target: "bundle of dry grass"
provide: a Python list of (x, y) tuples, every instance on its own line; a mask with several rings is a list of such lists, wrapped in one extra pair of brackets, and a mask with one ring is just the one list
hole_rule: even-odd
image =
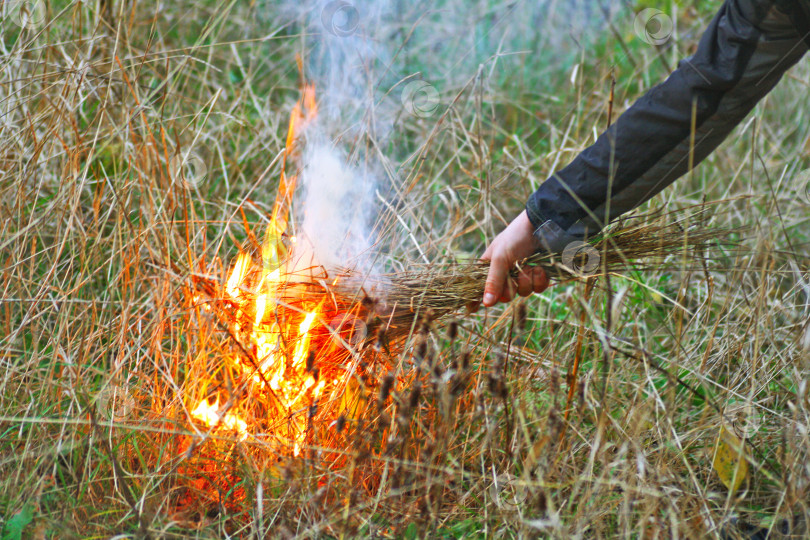
[[(574, 243), (562, 253), (539, 252), (520, 263), (511, 273), (516, 276), (521, 266), (542, 267), (549, 277), (558, 282), (590, 279), (611, 274), (619, 274), (634, 270), (659, 269), (670, 264), (680, 268), (705, 268), (709, 258), (706, 253), (708, 247), (721, 245), (725, 237), (737, 229), (706, 227), (709, 212), (716, 213), (723, 200), (667, 212), (659, 210), (617, 220), (602, 233), (586, 242)], [(437, 318), (481, 301), (489, 266), (487, 260), (467, 263), (444, 265), (424, 265), (407, 272), (394, 273), (365, 279), (371, 289), (381, 291), (384, 299), (380, 316), (386, 319), (390, 336), (397, 336), (409, 333), (418, 314), (430, 310)], [(342, 297), (352, 296), (352, 290), (340, 290)]]
[[(320, 269), (286, 275), (275, 293), (282, 310), (301, 313), (305, 304), (321, 303), (329, 321), (344, 313), (363, 322), (361, 331), (356, 325), (323, 325), (339, 339), (361, 346), (371, 340), (384, 341), (395, 340), (411, 334), (420, 315), (429, 312), (431, 317), (440, 318), (480, 301), (489, 268), (487, 260), (463, 263), (419, 265), (408, 271), (375, 275), (369, 275), (345, 269), (328, 275)], [(562, 253), (538, 253), (519, 263), (513, 271), (515, 276), (522, 265), (543, 268), (549, 277), (558, 283), (642, 270), (657, 269), (672, 265), (682, 270), (688, 268), (705, 269), (710, 258), (706, 254), (709, 247), (722, 245), (726, 237), (737, 229), (707, 227), (708, 213), (716, 214), (723, 200), (666, 212), (659, 210), (619, 219), (588, 242), (574, 243)], [(229, 301), (221, 304), (220, 317), (229, 324), (241, 316), (246, 324), (254, 315), (243, 308), (257, 293), (254, 288), (246, 287), (241, 291), (247, 301), (238, 306)], [(195, 277), (195, 285), (210, 299), (222, 298), (221, 288), (210, 279)], [(257, 282), (262, 268), (255, 259), (250, 273), (253, 282)]]

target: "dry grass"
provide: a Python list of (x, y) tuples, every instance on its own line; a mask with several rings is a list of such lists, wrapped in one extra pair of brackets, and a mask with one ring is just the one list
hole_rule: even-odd
[[(698, 230), (724, 230), (735, 249), (705, 242), (700, 258), (673, 256), (643, 271), (620, 266), (586, 282), (568, 281), (525, 303), (439, 321), (432, 318), (477, 296), (482, 268), (460, 271), (464, 290), (435, 287), (433, 313), (405, 314), (405, 336), (342, 349), (343, 360), (323, 368), (345, 376), (330, 401), (289, 413), (311, 421), (305, 452), (294, 460), (271, 440), (284, 427), (267, 422), (267, 400), (236, 373), (237, 340), (190, 292), (205, 286), (213, 299), (238, 248), (250, 249), (268, 219), (284, 146), (287, 115), (298, 91), (296, 55), (307, 43), (289, 19), (246, 3), (150, 6), (134, 2), (47, 4), (48, 22), (28, 30), (3, 20), (0, 57), (0, 187), (2, 288), (0, 354), (0, 506), (4, 532), (58, 538), (124, 536), (421, 537), (697, 537), (733, 535), (747, 524), (805, 536), (810, 515), (810, 404), (806, 390), (810, 363), (808, 224), (810, 203), (798, 172), (808, 168), (808, 68), (800, 66), (716, 154), (646, 208), (699, 206), (707, 200), (732, 199), (702, 218)], [(609, 74), (617, 72), (616, 109), (661, 77), (662, 66), (689, 49), (695, 37), (684, 32), (677, 51), (617, 42), (619, 32), (595, 38), (590, 49), (612, 60), (580, 58), (579, 76), (570, 83), (570, 64), (535, 54), (453, 61), (452, 46), (429, 38), (448, 34), (439, 13), (424, 19), (415, 46), (444, 54), (399, 59), (413, 72), (431, 59), (455, 67), (434, 80), (447, 113), (425, 118), (401, 116), (386, 154), (399, 163), (380, 211), (382, 264), (401, 280), (397, 295), (425, 281), (417, 265), (428, 263), (444, 279), (457, 260), (473, 258), (518, 209), (529, 188), (587, 144), (590, 132), (605, 125)], [(722, 423), (744, 438), (752, 472), (740, 491), (730, 494), (711, 469), (713, 446)], [(190, 417), (190, 407), (211, 395), (256, 428), (245, 441), (223, 428), (206, 429)], [(198, 153), (207, 170), (202, 182), (181, 181), (171, 162), (187, 149)], [(608, 235), (598, 251), (626, 256), (650, 250), (636, 236), (613, 252), (622, 235)], [(681, 26), (700, 29), (702, 15), (685, 9)], [(615, 59), (628, 46), (634, 62)], [(456, 45), (464, 51), (467, 20)], [(538, 81), (512, 75), (534, 70)], [(481, 4), (485, 16), (501, 9)]]

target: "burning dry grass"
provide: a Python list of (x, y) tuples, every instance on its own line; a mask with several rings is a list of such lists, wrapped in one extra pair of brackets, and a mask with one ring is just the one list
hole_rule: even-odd
[[(765, 107), (742, 132), (666, 199), (687, 206), (744, 192), (748, 195), (672, 229), (658, 230), (651, 220), (602, 240), (599, 278), (561, 284), (522, 305), (437, 319), (477, 297), (484, 267), (450, 265), (460, 250), (475, 254), (502, 224), (497, 208), (518, 207), (528, 185), (547, 173), (592, 126), (604, 126), (600, 100), (611, 66), (581, 65), (578, 94), (591, 101), (553, 104), (538, 125), (547, 146), (531, 146), (504, 132), (514, 122), (539, 122), (522, 111), (538, 104), (492, 81), (444, 86), (459, 97), (440, 123), (420, 117), (402, 119), (408, 153), (414, 133), (428, 141), (403, 167), (403, 182), (386, 194), (408, 241), (381, 247), (403, 266), (388, 277), (388, 297), (360, 279), (292, 286), (273, 301), (284, 331), (262, 316), (259, 331), (283, 337), (282, 362), (265, 375), (255, 338), (255, 284), (263, 280), (262, 242), (252, 233), (279, 219), (269, 193), (276, 193), (287, 152), (289, 113), (297, 96), (295, 56), (301, 39), (295, 32), (247, 42), (244, 33), (264, 36), (287, 22), (260, 21), (247, 3), (195, 6), (176, 27), (174, 6), (153, 14), (149, 6), (75, 3), (38, 31), (3, 26), (0, 210), (3, 215), (0, 408), (0, 505), (4, 531), (64, 538), (89, 536), (220, 537), (224, 534), (261, 537), (405, 536), (706, 537), (743, 522), (803, 536), (808, 516), (809, 470), (807, 207), (803, 187), (791, 182), (808, 137), (806, 69), (779, 90), (780, 113)], [(737, 492), (728, 491), (712, 470), (712, 450), (722, 424), (743, 440), (752, 471)], [(270, 391), (281, 364), (288, 381), (316, 380), (295, 403)], [(228, 291), (232, 245), (255, 254), (250, 270)], [(206, 176), (185, 178), (173, 163), (191, 149), (207, 164)], [(726, 230), (741, 250), (718, 250), (700, 231)], [(647, 48), (619, 79), (644, 86)], [(314, 311), (307, 354), (295, 354), (302, 321)], [(641, 274), (637, 256), (676, 251)], [(367, 340), (354, 340), (356, 326), (342, 327), (348, 313), (364, 323)], [(499, 107), (481, 106), (489, 91)], [(397, 331), (379, 336), (398, 316)], [(752, 223), (745, 238), (733, 231)]]

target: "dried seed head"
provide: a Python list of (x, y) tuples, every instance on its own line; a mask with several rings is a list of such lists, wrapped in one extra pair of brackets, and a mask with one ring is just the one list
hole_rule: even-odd
[(385, 412), (381, 413), (378, 419), (378, 428), (381, 432), (382, 431), (389, 427), (391, 420), (389, 416), (385, 413), (383, 413)]
[(522, 332), (526, 330), (527, 322), (527, 307), (525, 301), (519, 303), (517, 307), (516, 320), (518, 330)]
[[(371, 452), (366, 448), (361, 448), (356, 455), (356, 461), (357, 463), (361, 463), (368, 459), (371, 455)], [(354, 493), (353, 491), (352, 494)]]
[(545, 516), (547, 513), (547, 506), (548, 508), (547, 500), (545, 492), (541, 490), (537, 491), (535, 498), (534, 504), (540, 515)]
[(500, 372), (504, 369), (505, 365), (505, 358), (503, 354), (504, 353), (498, 353), (496, 356), (495, 362), (493, 364), (493, 371)]
[(384, 327), (380, 326), (377, 330), (377, 336), (375, 345), (378, 350), (382, 348), (387, 348), (387, 340), (386, 331)]
[(444, 372), (443, 368), (439, 362), (436, 362), (434, 366), (433, 367), (433, 373), (434, 377), (438, 379), (442, 376)]
[(424, 313), (420, 321), (418, 332), (423, 335), (430, 333), (432, 321), (435, 319), (435, 315), (434, 311), (429, 307)]
[(559, 390), (560, 384), (560, 379), (559, 372), (556, 366), (552, 366), (552, 367), (549, 379), (549, 383), (550, 387), (549, 390), (552, 396), (556, 396)]
[(488, 376), (489, 390), (493, 395), (497, 394), (497, 390), (499, 379), (499, 375), (491, 372)]
[(499, 371), (494, 372), (490, 373), (488, 378), (489, 382), (489, 386), (490, 392), (494, 395), (499, 397), (505, 400), (508, 396), (508, 390), (506, 385)]
[(426, 357), (428, 346), (427, 340), (424, 336), (420, 336), (417, 341), (415, 352), (415, 356), (418, 360), (422, 360)]
[[(365, 336), (369, 336), (376, 333), (377, 329), (380, 327), (383, 322), (381, 318), (372, 312), (369, 312), (366, 316), (364, 322), (366, 326), (365, 332), (358, 335)], [(356, 331), (362, 331), (361, 328), (357, 328)]]
[(341, 433), (345, 427), (346, 421), (345, 414), (340, 414), (336, 421), (336, 426), (335, 426), (338, 433)]
[(312, 404), (310, 406), (308, 412), (308, 418), (310, 421), (314, 418), (317, 413), (318, 407), (318, 401), (314, 400)]
[(380, 387), (379, 402), (381, 406), (389, 396), (395, 381), (393, 374), (389, 373), (384, 377)]
[(549, 429), (549, 437), (553, 440), (557, 438), (561, 432), (563, 425), (557, 410), (555, 406), (550, 408), (549, 413), (547, 424)]
[(457, 372), (451, 379), (451, 393), (453, 396), (457, 396), (461, 394), (466, 387), (468, 378), (465, 374)]
[(461, 355), (461, 366), (464, 371), (468, 370), (469, 368), (471, 354), (469, 350), (464, 350)]
[(315, 355), (314, 351), (310, 351), (306, 359), (306, 372), (312, 372), (313, 369), (315, 364)]
[(497, 364), (501, 372), (505, 374), (506, 373), (508, 358), (509, 357), (504, 354), (499, 354), (498, 357), (498, 362)]
[(430, 439), (428, 440), (427, 440), (423, 448), (423, 452), (425, 456), (425, 457), (429, 457), (433, 455), (433, 454), (436, 449), (436, 445), (434, 441)]
[(447, 333), (448, 339), (453, 343), (457, 337), (458, 333), (458, 325), (457, 321), (453, 320), (448, 324)]
[(409, 398), (409, 409), (414, 410), (418, 405), (419, 400), (421, 393), (421, 385), (417, 383), (412, 389)]

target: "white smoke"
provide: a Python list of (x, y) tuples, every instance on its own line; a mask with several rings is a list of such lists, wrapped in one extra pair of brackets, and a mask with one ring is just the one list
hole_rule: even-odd
[(324, 266), (327, 270), (345, 267), (368, 270), (370, 263), (368, 258), (372, 237), (369, 225), (374, 206), (373, 197), (376, 183), (374, 178), (351, 167), (340, 150), (324, 142), (310, 142), (304, 151), (299, 194), (301, 200), (299, 226), (296, 232), (296, 242), (293, 254), (293, 267), (296, 272), (315, 266)]
[[(375, 157), (365, 151), (369, 134), (381, 141), (382, 118), (387, 118), (388, 125), (393, 114), (382, 114), (382, 108), (376, 106), (373, 96), (375, 89), (375, 69), (385, 57), (384, 52), (360, 24), (360, 13), (352, 3), (331, 0), (313, 3), (299, 15), (305, 22), (312, 46), (307, 61), (306, 78), (315, 83), (319, 118), (305, 130), (305, 146), (301, 161), (302, 168), (296, 198), (298, 227), (292, 261), (294, 272), (322, 265), (327, 271), (337, 268), (349, 268), (362, 272), (371, 271), (370, 248), (374, 241), (373, 222), (376, 211), (374, 194), (379, 182), (375, 174), (380, 168)], [(375, 21), (384, 2), (376, 2), (363, 7), (363, 23), (367, 25)]]
[[(376, 188), (383, 198), (390, 193), (390, 207), (398, 207), (397, 194), (381, 181), (380, 171), (393, 169), (380, 164), (381, 149), (400, 148), (412, 155), (413, 148), (397, 142), (397, 136), (407, 137), (419, 144), (428, 143), (420, 138), (432, 130), (400, 129), (408, 119), (421, 118), (426, 126), (440, 116), (455, 93), (466, 87), (472, 75), (480, 71), (494, 77), (499, 69), (546, 69), (559, 60), (558, 50), (570, 47), (576, 50), (582, 37), (599, 35), (594, 31), (604, 16), (594, 0), (518, 2), (494, 5), (482, 0), (443, 0), (439, 2), (404, 2), (389, 0), (288, 0), (273, 6), (294, 22), (306, 48), (304, 75), (315, 84), (320, 118), (306, 129), (299, 190), (296, 194), (297, 243), (293, 252), (295, 270), (321, 265), (328, 270), (343, 266), (368, 273), (372, 268), (369, 252), (375, 240), (374, 219), (378, 212)], [(617, 0), (609, 0), (605, 9), (612, 12)], [(508, 56), (509, 51), (522, 51), (521, 55)], [(516, 62), (504, 68), (506, 61)]]

